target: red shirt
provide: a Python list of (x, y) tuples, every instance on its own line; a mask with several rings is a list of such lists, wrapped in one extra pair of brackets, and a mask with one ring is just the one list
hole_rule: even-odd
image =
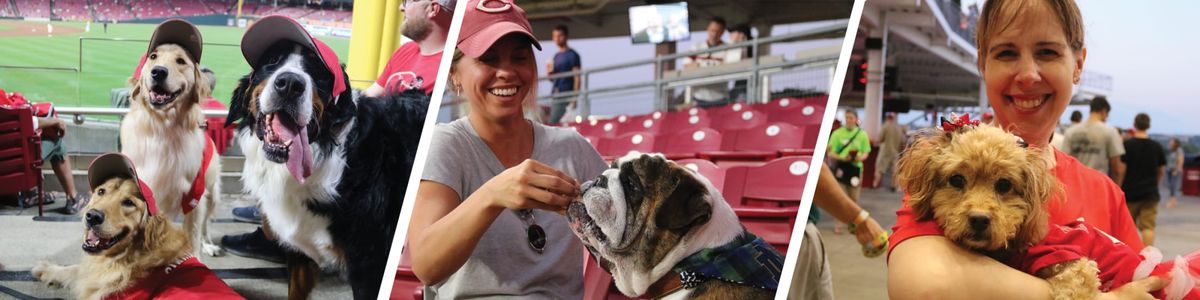
[(431, 94), (438, 74), (438, 70), (441, 60), (442, 52), (430, 55), (421, 55), (418, 42), (408, 42), (395, 51), (379, 77), (376, 83), (385, 89), (385, 94), (391, 94), (400, 93), (412, 89), (419, 88), (427, 94)]
[(167, 266), (157, 270), (138, 282), (133, 286), (122, 291), (105, 297), (105, 300), (130, 299), (187, 299), (206, 300), (245, 299), (227, 285), (195, 257), (190, 257), (173, 266)]
[[(1067, 225), (1081, 218), (1094, 227), (1111, 234), (1138, 253), (1144, 247), (1125, 203), (1124, 195), (1120, 188), (1104, 174), (1083, 165), (1071, 156), (1054, 149), (1056, 164), (1052, 171), (1054, 175), (1060, 182), (1066, 196), (1066, 201), (1056, 198), (1046, 202), (1045, 207), (1049, 213), (1049, 224)], [(905, 204), (896, 212), (897, 218), (889, 244), (889, 257), (892, 249), (909, 238), (930, 235), (942, 235), (943, 232), (934, 220), (917, 220), (911, 208), (906, 204), (909, 196), (905, 195), (903, 200)]]

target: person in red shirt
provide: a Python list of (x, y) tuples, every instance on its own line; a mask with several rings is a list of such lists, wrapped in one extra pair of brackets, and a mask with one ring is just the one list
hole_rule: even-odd
[[(1047, 0), (1043, 1), (987, 1), (977, 27), (978, 66), (997, 124), (1034, 145), (1048, 145), (1059, 119), (1070, 101), (1074, 84), (1079, 82), (1087, 52), (1084, 43), (1082, 16), (1073, 0)], [(894, 299), (1045, 299), (1050, 297), (1050, 287), (1046, 281), (987, 257), (960, 247), (944, 237), (938, 225), (932, 220), (917, 221), (910, 207), (904, 206), (897, 213), (897, 222), (893, 229), (888, 256), (888, 293)], [(1108, 177), (1081, 164), (1076, 160), (1052, 147), (1044, 147), (1046, 159), (1054, 163), (1053, 172), (1063, 188), (1065, 199), (1047, 201), (1046, 207), (1051, 224), (1067, 224), (1081, 218), (1089, 224), (1112, 235), (1139, 252), (1143, 247), (1135, 226), (1125, 206), (1123, 193)], [(1118, 296), (1149, 297), (1148, 291), (1160, 289), (1167, 281), (1156, 276), (1127, 284), (1103, 297)]]
[(413, 43), (406, 43), (396, 50), (374, 84), (364, 91), (364, 95), (372, 97), (403, 92), (414, 89), (420, 89), (426, 94), (431, 94), (436, 80), (443, 50), (452, 18), (456, 0), (410, 0), (401, 5), (405, 17), (401, 29), (401, 34), (413, 40)]

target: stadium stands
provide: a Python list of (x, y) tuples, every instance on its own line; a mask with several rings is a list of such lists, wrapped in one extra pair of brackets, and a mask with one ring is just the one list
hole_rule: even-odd
[[(0, 0), (0, 16), (15, 16), (33, 18), (59, 18), (67, 20), (82, 20), (123, 21), (139, 19), (196, 16), (233, 13), (236, 9), (236, 1), (172, 0), (10, 0)], [(353, 13), (349, 10), (308, 7), (296, 7), (276, 6), (256, 1), (245, 1), (243, 13), (249, 15), (283, 14), (298, 19), (335, 23), (339, 22), (346, 23), (351, 22)]]
[(18, 15), (23, 17), (46, 18), (50, 18), (51, 16), (49, 1), (41, 0), (15, 0)]

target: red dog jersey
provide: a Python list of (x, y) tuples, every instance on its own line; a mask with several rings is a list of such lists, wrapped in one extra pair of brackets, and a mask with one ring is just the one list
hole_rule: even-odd
[(206, 300), (245, 299), (227, 285), (202, 263), (193, 256), (189, 256), (181, 262), (173, 265), (162, 267), (141, 280), (133, 286), (122, 291), (105, 297), (105, 300), (164, 299), (187, 299)]
[[(1193, 264), (1183, 259), (1159, 263), (1161, 255), (1151, 261), (1120, 241), (1099, 229), (1079, 220), (1065, 225), (1051, 225), (1045, 238), (1037, 244), (1029, 248), (1025, 254), (1012, 257), (1004, 263), (1030, 274), (1052, 265), (1083, 258), (1095, 261), (1099, 270), (1100, 290), (1105, 293), (1119, 287), (1135, 279), (1143, 278), (1148, 275), (1167, 277), (1166, 273), (1172, 272), (1174, 267), (1179, 267), (1181, 272), (1172, 277), (1172, 284), (1189, 285), (1185, 288), (1179, 287), (1179, 291), (1167, 293), (1171, 286), (1153, 294), (1160, 299), (1195, 299), (1200, 298), (1195, 286), (1197, 274), (1186, 265), (1200, 265), (1200, 260)], [(1142, 263), (1149, 274), (1134, 275)], [(1190, 255), (1194, 259), (1200, 256)], [(1167, 297), (1168, 293), (1175, 297)]]

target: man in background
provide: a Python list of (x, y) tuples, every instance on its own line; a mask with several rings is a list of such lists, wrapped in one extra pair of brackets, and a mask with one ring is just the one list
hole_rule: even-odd
[(1124, 169), (1120, 159), (1125, 152), (1123, 141), (1116, 129), (1106, 123), (1111, 107), (1105, 97), (1099, 96), (1092, 100), (1090, 107), (1090, 114), (1086, 123), (1071, 127), (1065, 133), (1065, 141), (1062, 149), (1085, 165), (1110, 176), (1118, 186), (1122, 184)]
[(1134, 129), (1132, 133), (1132, 137), (1124, 142), (1125, 153), (1120, 159), (1127, 165), (1127, 172), (1121, 187), (1125, 194), (1127, 206), (1137, 227), (1141, 233), (1143, 243), (1148, 246), (1153, 245), (1155, 234), (1157, 206), (1160, 201), (1159, 186), (1162, 180), (1166, 163), (1165, 150), (1159, 143), (1149, 138), (1147, 131), (1150, 127), (1150, 117), (1144, 113), (1139, 113), (1134, 120)]
[[(567, 26), (563, 25), (557, 25), (552, 32), (552, 38), (555, 44), (559, 49), (547, 67), (548, 75), (579, 71), (581, 67), (581, 57), (576, 51), (568, 46), (569, 30)], [(573, 107), (578, 104), (572, 99), (575, 97), (555, 97), (551, 105), (551, 115), (548, 121), (552, 123), (558, 123), (563, 122), (562, 117), (567, 113), (568, 107)], [(552, 94), (566, 93), (580, 90), (581, 76), (577, 75), (553, 79)]]
[[(876, 160), (874, 182), (873, 187), (882, 187), (883, 179), (886, 175), (890, 176), (898, 158), (900, 152), (904, 145), (905, 139), (905, 133), (903, 127), (896, 122), (896, 117), (894, 113), (886, 114), (884, 123), (880, 131), (880, 135), (876, 143), (879, 147), (879, 153)], [(890, 188), (893, 192), (897, 189), (889, 183)]]
[(400, 8), (404, 13), (404, 20), (401, 26), (401, 34), (413, 40), (413, 42), (404, 44), (395, 51), (377, 80), (363, 94), (370, 97), (375, 97), (418, 89), (428, 95), (432, 93), (447, 37), (455, 6), (457, 0), (411, 0), (403, 2)]
[[(709, 84), (691, 86), (693, 103), (700, 107), (710, 107), (723, 105), (729, 103), (728, 94), (728, 81)], [(742, 55), (740, 51), (726, 50), (699, 54), (687, 57), (683, 61), (685, 70), (718, 66), (725, 63), (740, 61)], [(692, 46), (690, 51), (697, 51), (726, 45), (722, 38), (726, 29), (726, 21), (720, 17), (715, 17), (710, 20), (707, 28), (708, 38)]]

